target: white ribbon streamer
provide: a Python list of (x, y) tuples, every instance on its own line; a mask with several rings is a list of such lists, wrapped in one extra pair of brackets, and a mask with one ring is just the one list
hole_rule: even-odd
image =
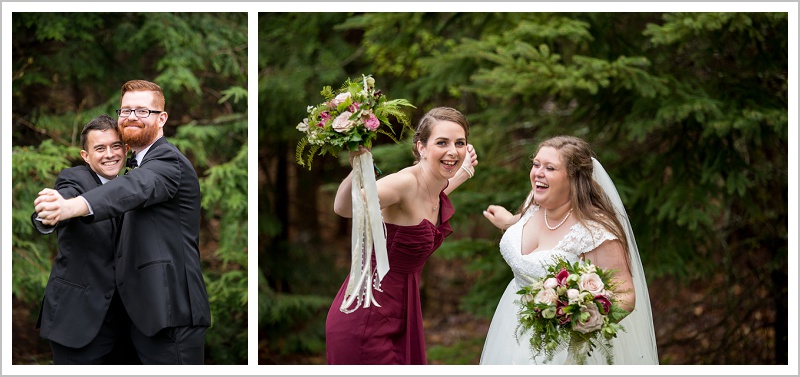
[[(386, 245), (385, 227), (382, 219), (381, 210), (377, 194), (377, 188), (372, 156), (369, 151), (356, 157), (353, 161), (353, 174), (351, 195), (353, 215), (351, 241), (352, 260), (351, 265), (350, 277), (340, 309), (344, 313), (352, 313), (363, 305), (365, 309), (372, 304), (381, 307), (374, 298), (372, 288), (380, 291), (380, 283), (389, 270), (389, 266)], [(373, 246), (375, 251), (376, 265), (376, 275), (372, 283), (372, 256)], [(354, 301), (356, 305), (351, 309)]]

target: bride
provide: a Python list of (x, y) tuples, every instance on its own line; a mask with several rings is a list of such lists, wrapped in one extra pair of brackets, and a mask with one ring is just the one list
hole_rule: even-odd
[[(612, 342), (614, 364), (658, 364), (657, 352), (651, 310), (646, 282), (637, 247), (625, 210), (613, 183), (599, 162), (593, 158), (588, 143), (579, 138), (568, 136), (557, 136), (540, 143), (530, 174), (532, 191), (515, 216), (501, 206), (490, 205), (483, 215), (505, 232), (500, 242), (501, 254), (513, 271), (515, 277), (509, 284), (500, 300), (490, 326), (481, 357), (480, 364), (543, 364), (544, 357), (534, 355), (530, 348), (529, 336), (517, 336), (519, 304), (517, 290), (547, 273), (547, 266), (557, 255), (572, 263), (580, 259), (590, 260), (600, 268), (617, 270), (616, 279), (620, 281), (618, 298), (622, 307), (630, 312), (620, 323), (625, 328)], [(567, 364), (575, 361), (565, 349), (550, 360), (552, 364)], [(586, 362), (590, 364), (606, 364), (602, 352), (593, 352)]]

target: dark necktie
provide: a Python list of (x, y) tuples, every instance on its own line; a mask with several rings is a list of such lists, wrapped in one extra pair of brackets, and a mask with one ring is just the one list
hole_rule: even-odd
[(127, 174), (132, 170), (138, 167), (138, 163), (135, 157), (136, 153), (134, 152), (133, 151), (131, 157), (128, 158), (126, 162), (126, 167), (129, 169), (124, 173)]

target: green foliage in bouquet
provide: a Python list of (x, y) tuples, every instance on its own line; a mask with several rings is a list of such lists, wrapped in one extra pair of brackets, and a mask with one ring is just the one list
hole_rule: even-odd
[[(297, 129), (306, 134), (298, 143), (296, 150), (296, 159), (299, 164), (310, 169), (314, 156), (327, 154), (336, 155), (344, 148), (355, 152), (360, 144), (368, 149), (372, 148), (372, 143), (379, 133), (389, 136), (395, 143), (399, 143), (405, 129), (411, 130), (410, 120), (403, 107), (415, 107), (405, 99), (388, 100), (375, 85), (375, 80), (369, 75), (363, 75), (359, 81), (347, 80), (341, 88), (335, 93), (330, 86), (325, 86), (321, 92), (326, 101), (307, 108), (309, 116), (297, 125)], [(388, 116), (393, 116), (403, 125), (398, 135), (394, 133)]]

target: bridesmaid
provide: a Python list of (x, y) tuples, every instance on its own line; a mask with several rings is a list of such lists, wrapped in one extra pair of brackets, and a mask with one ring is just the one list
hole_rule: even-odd
[[(413, 140), (416, 160), (414, 164), (377, 181), (377, 192), (386, 229), (386, 241), (390, 270), (381, 282), (380, 290), (374, 290), (375, 301), (381, 306), (361, 307), (348, 314), (340, 310), (349, 278), (345, 280), (333, 302), (326, 321), (327, 364), (427, 364), (419, 288), (421, 271), (426, 261), (452, 231), (449, 220), (455, 211), (446, 195), (473, 175), (477, 159), (475, 151), (467, 142), (469, 123), (462, 113), (452, 108), (440, 107), (431, 110), (423, 116), (416, 130)], [(340, 184), (334, 203), (335, 213), (346, 218), (352, 218), (352, 173)], [(367, 151), (362, 146), (359, 151), (350, 153), (351, 165), (354, 157)]]

